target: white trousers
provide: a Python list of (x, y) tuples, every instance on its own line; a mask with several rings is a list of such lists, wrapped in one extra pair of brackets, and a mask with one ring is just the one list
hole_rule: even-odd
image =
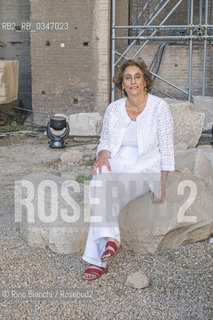
[(108, 171), (107, 167), (103, 165), (101, 174), (97, 171), (90, 182), (89, 189), (89, 194), (91, 213), (91, 220), (85, 250), (82, 259), (91, 264), (103, 267), (106, 267), (107, 262), (102, 262), (100, 258), (104, 251), (108, 237), (121, 241), (118, 220), (120, 210), (128, 203), (132, 200), (150, 191), (150, 189), (147, 183), (139, 172), (136, 172), (135, 166), (135, 162), (137, 155), (136, 148), (128, 147), (130, 148), (124, 147), (122, 152), (115, 158), (109, 160), (112, 171)]

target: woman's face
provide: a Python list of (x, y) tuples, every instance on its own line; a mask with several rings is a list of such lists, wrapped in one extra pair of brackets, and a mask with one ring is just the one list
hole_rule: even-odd
[(143, 76), (143, 73), (139, 67), (135, 66), (130, 66), (126, 68), (124, 72), (122, 86), (125, 91), (126, 91), (128, 96), (131, 95), (137, 95), (143, 93), (144, 93), (144, 88), (146, 87), (146, 83)]

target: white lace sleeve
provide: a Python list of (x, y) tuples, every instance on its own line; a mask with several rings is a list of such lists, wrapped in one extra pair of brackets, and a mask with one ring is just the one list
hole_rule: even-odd
[(169, 105), (165, 102), (164, 101), (159, 105), (157, 114), (158, 128), (159, 145), (161, 157), (161, 170), (169, 171), (173, 171), (175, 170), (174, 161), (174, 135), (173, 120), (170, 109)]
[(98, 155), (99, 151), (104, 150), (112, 151), (110, 149), (109, 132), (109, 128), (110, 110), (110, 106), (108, 106), (105, 112), (103, 119), (101, 134), (99, 142), (97, 149), (97, 151), (96, 155)]

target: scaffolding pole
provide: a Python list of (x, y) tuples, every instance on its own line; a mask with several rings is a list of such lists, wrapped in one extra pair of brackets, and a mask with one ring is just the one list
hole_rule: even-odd
[(181, 30), (188, 29), (192, 28), (192, 29), (201, 27), (199, 28), (203, 29), (205, 28), (209, 29), (213, 29), (213, 25), (204, 25), (200, 24), (196, 25), (192, 25), (188, 24), (189, 25), (152, 25), (146, 26), (142, 25), (134, 26), (115, 26), (111, 28), (114, 29), (145, 29), (149, 31), (152, 30), (158, 29), (158, 31), (160, 30), (164, 30), (168, 31), (172, 30), (176, 30), (180, 31)]
[(150, 72), (151, 74), (164, 82), (178, 90), (183, 93), (187, 95), (188, 95), (188, 92), (185, 90), (174, 84), (168, 80), (151, 71)]
[(202, 22), (202, 2), (204, 1), (200, 0), (198, 1), (200, 1), (199, 6), (199, 23), (201, 26)]
[(202, 82), (202, 94), (204, 97), (205, 93), (205, 86), (206, 70), (206, 60), (207, 44), (207, 31), (208, 15), (208, 0), (206, 0), (205, 7), (205, 27), (206, 25), (205, 32), (204, 46), (203, 51), (203, 65)]
[[(189, 69), (188, 86), (188, 100), (191, 101), (192, 99), (192, 59), (193, 41), (191, 37), (189, 40)], [(194, 0), (191, 0), (190, 5), (190, 24), (193, 25), (193, 20), (194, 4)], [(190, 29), (190, 37), (194, 36), (193, 35), (193, 31), (194, 30)]]
[[(204, 35), (196, 36), (190, 34), (189, 36), (151, 36), (139, 36), (141, 37), (135, 36), (120, 36), (116, 37), (116, 36), (111, 39), (116, 40), (120, 39), (124, 40), (126, 39), (131, 40), (142, 40), (151, 41), (149, 40), (158, 41), (176, 41), (201, 40), (209, 40), (213, 39), (213, 36), (208, 35)], [(141, 47), (144, 47), (144, 43), (143, 46)], [(133, 58), (135, 58), (134, 56)]]
[(115, 13), (116, 15), (115, 6), (115, 1), (117, 0), (113, 0), (112, 5), (112, 51), (111, 62), (112, 66), (111, 75), (112, 80), (111, 83), (111, 100), (114, 101), (115, 95), (115, 86), (113, 82), (113, 78), (115, 74), (115, 43), (115, 39), (113, 39), (115, 36)]

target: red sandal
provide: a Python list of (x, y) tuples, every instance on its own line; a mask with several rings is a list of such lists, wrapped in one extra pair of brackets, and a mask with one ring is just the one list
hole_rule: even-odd
[[(108, 268), (109, 267), (100, 267), (95, 265), (91, 265), (90, 267), (86, 269), (82, 276), (82, 279), (87, 280), (94, 280), (100, 277), (102, 274), (107, 272)], [(87, 274), (92, 275), (94, 276), (90, 278), (85, 277), (83, 276)], [(94, 268), (95, 267), (97, 268)], [(100, 269), (97, 269), (98, 268)]]
[[(106, 261), (110, 259), (115, 255), (116, 251), (118, 252), (120, 248), (121, 247), (118, 247), (114, 241), (108, 241), (106, 244), (106, 249), (102, 255), (101, 257), (101, 261)], [(110, 248), (107, 247), (112, 247)]]

